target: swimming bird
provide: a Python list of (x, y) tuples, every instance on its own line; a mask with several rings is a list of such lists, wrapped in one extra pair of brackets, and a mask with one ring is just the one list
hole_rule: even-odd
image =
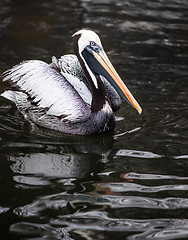
[(48, 64), (39, 60), (30, 60), (24, 61), (3, 73), (3, 81), (8, 82), (11, 86), (11, 90), (7, 90), (0, 95), (15, 103), (19, 111), (30, 121), (39, 126), (70, 134), (81, 135), (87, 135), (103, 133), (113, 130), (115, 126), (115, 120), (113, 112), (119, 109), (121, 102), (120, 96), (124, 99), (140, 113), (143, 111), (124, 83), (121, 79), (111, 63), (104, 50), (99, 37), (94, 31), (88, 30), (78, 30), (73, 36), (73, 47), (76, 55), (71, 54), (65, 55), (60, 58), (52, 57), (52, 63)]

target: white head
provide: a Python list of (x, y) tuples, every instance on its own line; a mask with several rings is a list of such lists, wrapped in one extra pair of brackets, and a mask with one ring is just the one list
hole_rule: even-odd
[(73, 34), (72, 37), (79, 36), (81, 37), (79, 39), (78, 42), (79, 51), (82, 52), (85, 48), (85, 47), (90, 45), (91, 43), (92, 45), (92, 42), (96, 43), (98, 46), (102, 48), (102, 45), (99, 37), (95, 32), (91, 30), (87, 30), (83, 29), (84, 30), (80, 30)]

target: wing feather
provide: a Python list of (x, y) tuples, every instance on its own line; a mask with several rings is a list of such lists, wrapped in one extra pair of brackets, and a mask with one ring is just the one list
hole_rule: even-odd
[(43, 108), (47, 108), (47, 114), (51, 115), (60, 116), (65, 115), (64, 120), (69, 121), (75, 122), (79, 121), (83, 121), (89, 118), (91, 114), (91, 111), (89, 105), (83, 101), (79, 94), (75, 91), (74, 87), (66, 80), (66, 78), (55, 69), (48, 64), (42, 61), (36, 60), (28, 60), (30, 61), (25, 61), (15, 66), (11, 69), (5, 72), (3, 75), (4, 76), (3, 81), (10, 81), (18, 86), (23, 91), (27, 93), (31, 97), (33, 101), (37, 103), (38, 107)]
[(58, 59), (54, 56), (52, 58), (52, 66), (59, 70), (60, 72), (69, 82), (75, 89), (77, 92), (85, 102), (91, 106), (92, 99), (92, 95), (88, 85), (87, 81), (83, 72), (80, 64), (76, 55), (71, 54), (67, 54)]

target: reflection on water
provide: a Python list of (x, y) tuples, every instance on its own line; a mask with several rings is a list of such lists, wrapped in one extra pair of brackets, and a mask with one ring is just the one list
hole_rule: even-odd
[[(83, 156), (76, 155), (71, 153), (72, 154), (66, 154), (62, 155), (49, 153), (51, 154), (41, 153), (30, 154), (25, 156), (13, 157), (9, 157), (10, 160), (15, 162), (11, 167), (13, 172), (20, 175), (14, 176), (14, 180), (19, 183), (27, 184), (32, 185), (46, 185), (47, 181), (42, 180), (41, 177), (62, 178), (69, 179), (69, 181), (76, 178), (80, 178), (84, 177), (86, 173), (90, 172), (90, 165), (89, 161), (85, 160)], [(36, 179), (27, 175), (33, 175), (33, 174), (41, 176), (40, 177), (37, 182)]]
[(88, 163), (84, 164), (84, 160), (81, 157), (81, 155), (79, 159), (78, 153), (75, 157), (73, 154), (68, 155), (68, 154), (64, 155), (54, 154), (38, 153), (34, 153), (36, 154), (31, 154), (27, 156), (22, 157), (10, 157), (10, 160), (16, 162), (11, 167), (12, 171), (19, 174), (21, 173), (24, 174), (37, 174), (46, 176), (51, 177), (55, 176), (60, 178), (60, 177), (64, 178), (71, 177), (79, 177), (79, 176), (83, 172), (86, 167), (87, 170), (88, 166)]
[[(187, 128), (187, 80), (188, 60), (187, 15), (188, 5), (187, 0), (146, 1), (138, 0), (133, 1), (85, 0), (73, 1), (56, 0), (52, 2), (44, 0), (38, 1), (6, 0), (0, 2), (1, 15), (0, 30), (0, 60), (1, 72), (24, 59), (40, 59), (50, 63), (52, 54), (58, 57), (63, 54), (72, 52), (71, 35), (80, 28), (91, 28), (100, 35), (106, 51), (122, 78), (144, 108), (141, 117), (131, 109), (128, 104), (124, 103), (116, 115), (116, 125), (115, 132), (102, 136), (80, 137), (68, 136), (37, 128), (33, 129), (11, 103), (0, 97), (0, 228), (2, 239), (64, 239), (68, 240), (79, 239), (125, 239), (129, 240), (148, 239), (155, 240), (188, 239), (188, 221)], [(1, 92), (7, 87), (0, 81)]]

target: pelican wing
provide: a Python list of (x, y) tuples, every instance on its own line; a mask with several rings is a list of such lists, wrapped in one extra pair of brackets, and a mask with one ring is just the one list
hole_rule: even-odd
[(92, 96), (89, 86), (82, 69), (80, 64), (76, 55), (71, 54), (67, 54), (58, 59), (54, 56), (52, 58), (52, 67), (53, 67), (59, 70), (60, 72), (75, 89), (77, 92), (81, 97), (87, 104), (91, 105), (92, 100)]
[(67, 81), (65, 77), (54, 68), (50, 65), (42, 61), (36, 60), (28, 60), (30, 61), (25, 61), (15, 66), (11, 69), (5, 72), (3, 75), (4, 76), (3, 81), (8, 81), (14, 84), (19, 87), (22, 91), (26, 92), (32, 100), (40, 108), (46, 109), (46, 114), (56, 116), (62, 117), (63, 116), (62, 120), (74, 122), (83, 121), (89, 118), (91, 114), (91, 111), (89, 106), (80, 96), (75, 90), (73, 86)]

